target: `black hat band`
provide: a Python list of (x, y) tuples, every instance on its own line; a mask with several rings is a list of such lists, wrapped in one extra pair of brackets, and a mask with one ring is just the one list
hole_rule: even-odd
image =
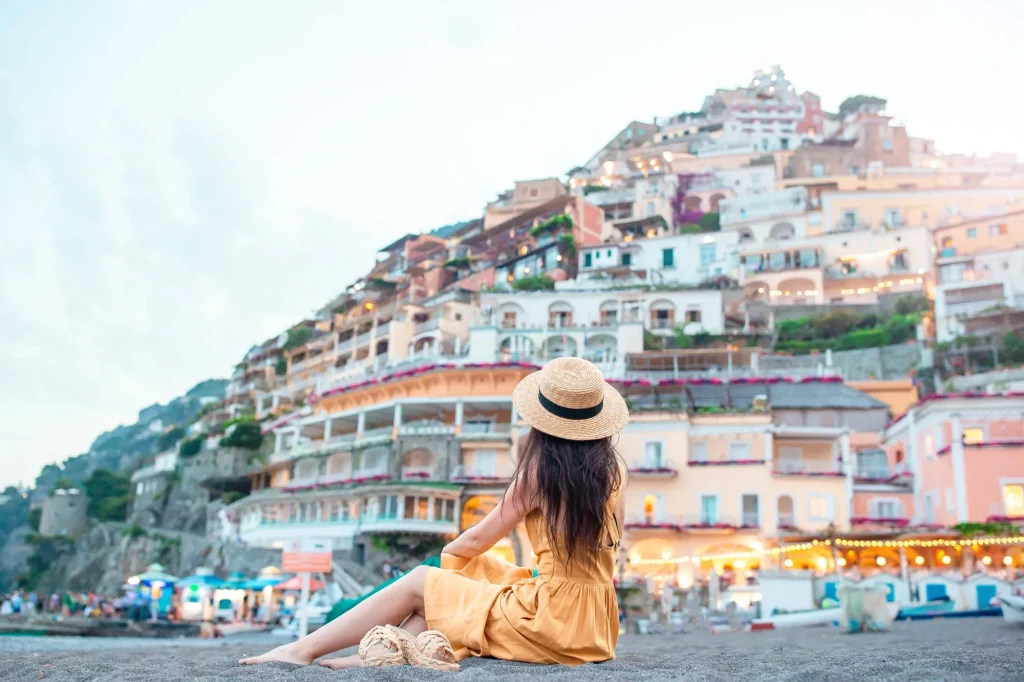
[(558, 417), (570, 420), (584, 420), (592, 418), (600, 414), (603, 408), (604, 401), (603, 399), (595, 406), (584, 408), (571, 408), (562, 406), (555, 403), (546, 398), (542, 392), (538, 391), (538, 396), (540, 404), (550, 413)]

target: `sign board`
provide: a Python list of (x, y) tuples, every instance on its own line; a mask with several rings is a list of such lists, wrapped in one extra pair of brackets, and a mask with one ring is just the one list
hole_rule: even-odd
[(332, 545), (330, 540), (302, 539), (286, 541), (283, 551), (281, 570), (290, 573), (331, 573), (332, 553)]

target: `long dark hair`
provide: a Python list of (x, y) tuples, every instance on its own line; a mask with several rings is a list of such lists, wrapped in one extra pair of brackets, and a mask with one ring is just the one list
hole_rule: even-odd
[(595, 560), (598, 550), (605, 542), (608, 520), (607, 507), (609, 500), (622, 484), (619, 458), (610, 438), (586, 441), (572, 441), (549, 435), (531, 428), (519, 446), (519, 461), (511, 483), (527, 484), (533, 495), (524, 500), (528, 509), (539, 509), (544, 516), (554, 555), (567, 564), (577, 557), (587, 564)]

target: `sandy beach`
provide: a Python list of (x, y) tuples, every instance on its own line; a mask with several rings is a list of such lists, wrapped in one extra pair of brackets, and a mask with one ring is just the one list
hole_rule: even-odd
[(830, 628), (714, 635), (630, 636), (621, 638), (616, 661), (576, 668), (535, 666), (483, 659), (465, 661), (461, 672), (452, 676), (408, 667), (338, 672), (315, 666), (303, 668), (282, 664), (243, 668), (236, 663), (240, 655), (260, 653), (280, 640), (264, 635), (244, 635), (213, 642), (193, 640), (148, 640), (0, 637), (0, 680), (234, 680), (325, 680), (342, 678), (356, 680), (419, 680), (446, 677), (471, 680), (512, 679), (577, 680), (724, 680), (980, 679), (1003, 680), (1019, 678), (1024, 667), (1024, 628), (1014, 628), (997, 618), (898, 623), (892, 633), (849, 636)]

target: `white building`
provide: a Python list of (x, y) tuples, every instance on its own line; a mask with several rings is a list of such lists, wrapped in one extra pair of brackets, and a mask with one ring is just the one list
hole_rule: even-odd
[(496, 357), (541, 362), (554, 357), (571, 356), (584, 357), (605, 366), (608, 372), (620, 366), (626, 354), (643, 352), (644, 330), (661, 335), (671, 335), (678, 326), (688, 334), (703, 332), (721, 335), (725, 330), (722, 291), (713, 289), (601, 291), (603, 290), (577, 290), (483, 294), (481, 300), (483, 324), (472, 328), (470, 334), (470, 359), (477, 362), (493, 361)]
[(805, 238), (808, 231), (807, 226), (821, 223), (820, 213), (815, 212), (809, 213), (810, 207), (806, 187), (794, 187), (776, 191), (741, 196), (723, 201), (720, 206), (720, 222), (723, 231), (736, 231), (740, 242), (752, 241), (757, 243)]
[(937, 280), (935, 291), (936, 334), (940, 342), (950, 341), (967, 333), (963, 321), (972, 315), (1000, 306), (1024, 310), (1024, 248), (1007, 251), (941, 258), (937, 260)]
[(735, 279), (737, 274), (739, 234), (735, 232), (719, 232), (671, 235), (652, 226), (645, 236), (627, 235), (623, 241), (580, 249), (577, 281), (558, 284), (567, 287), (608, 288), (626, 285), (645, 285), (674, 284), (695, 286), (711, 278), (726, 276)]

